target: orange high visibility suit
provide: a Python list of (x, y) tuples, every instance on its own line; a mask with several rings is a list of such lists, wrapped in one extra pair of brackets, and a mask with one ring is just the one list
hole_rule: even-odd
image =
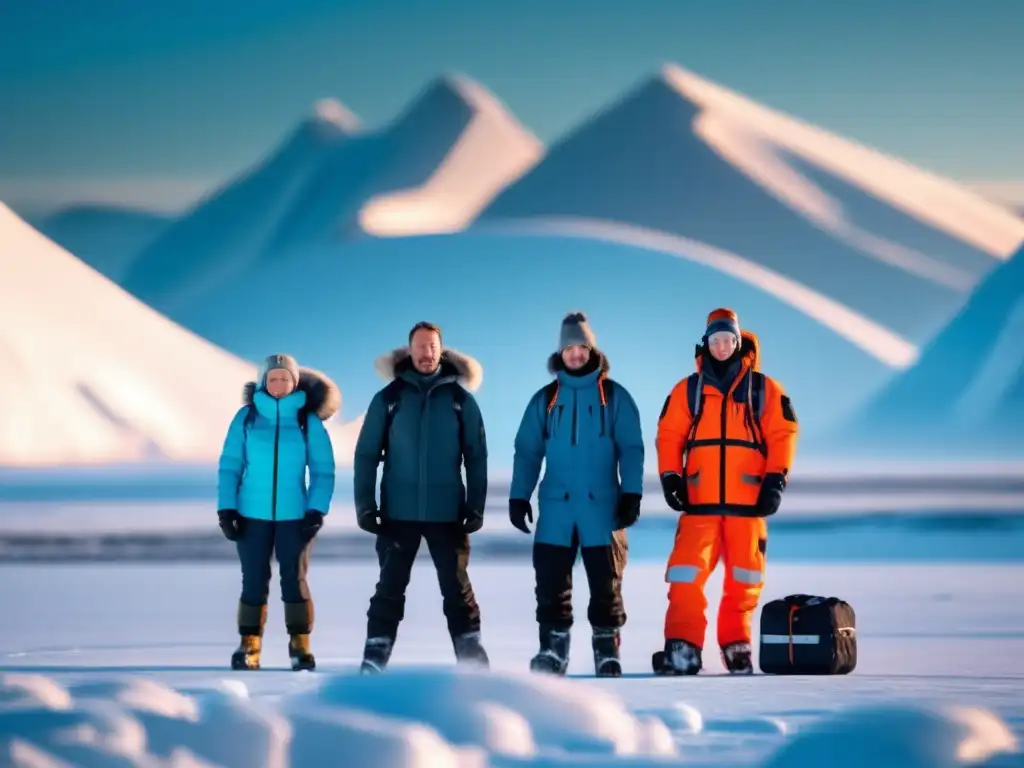
[(759, 372), (759, 343), (754, 333), (741, 331), (740, 368), (725, 394), (702, 372), (702, 345), (697, 348), (696, 373), (677, 383), (665, 403), (657, 429), (658, 474), (673, 472), (685, 479), (688, 503), (680, 517), (666, 571), (669, 603), (665, 621), (665, 639), (680, 639), (703, 649), (707, 624), (704, 585), (721, 558), (725, 567), (724, 588), (719, 611), (717, 633), (720, 647), (751, 640), (751, 620), (759, 600), (765, 577), (767, 526), (764, 517), (759, 518), (756, 505), (762, 479), (770, 472), (787, 476), (794, 458), (798, 431), (795, 413), (781, 385)]

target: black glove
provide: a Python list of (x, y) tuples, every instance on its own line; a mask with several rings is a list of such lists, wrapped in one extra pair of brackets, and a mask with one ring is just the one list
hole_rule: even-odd
[(305, 541), (311, 541), (317, 534), (324, 524), (324, 513), (314, 510), (307, 511), (302, 522), (302, 533)]
[(533, 520), (532, 506), (528, 500), (518, 499), (509, 499), (509, 515), (512, 525), (516, 528), (527, 534), (532, 533), (526, 523), (527, 518), (532, 524)]
[(673, 472), (666, 472), (661, 475), (660, 479), (665, 499), (669, 507), (675, 511), (680, 512), (685, 512), (688, 503), (686, 482), (681, 475)]
[(360, 529), (372, 534), (378, 534), (382, 533), (384, 526), (383, 516), (376, 507), (374, 507), (357, 512), (357, 524)]
[(220, 527), (226, 539), (230, 541), (237, 541), (241, 535), (243, 523), (242, 519), (237, 510), (231, 509), (222, 509), (217, 512)]
[(464, 507), (460, 515), (460, 521), (462, 529), (465, 533), (470, 534), (477, 532), (483, 527), (483, 512), (479, 510), (471, 509)]
[(616, 520), (619, 529), (627, 528), (636, 523), (640, 515), (641, 495), (632, 493), (622, 493), (619, 498), (616, 513)]
[(771, 516), (778, 511), (787, 482), (785, 475), (778, 473), (769, 473), (765, 475), (760, 489), (757, 501), (758, 514), (763, 517)]

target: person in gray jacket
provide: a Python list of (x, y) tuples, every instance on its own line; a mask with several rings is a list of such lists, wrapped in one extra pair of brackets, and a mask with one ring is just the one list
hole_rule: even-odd
[[(407, 345), (379, 358), (375, 367), (390, 383), (376, 394), (369, 405), (354, 453), (354, 493), (358, 527), (375, 535), (381, 575), (370, 602), (362, 672), (379, 673), (387, 666), (404, 612), (406, 591), (420, 543), (425, 538), (436, 571), (443, 599), (443, 607), (457, 660), (485, 666), (490, 664), (480, 638), (480, 612), (468, 574), (469, 535), (482, 528), (487, 489), (487, 442), (481, 412), (471, 392), (480, 386), (483, 370), (475, 359), (443, 347), (440, 328), (422, 321), (411, 329)], [(377, 502), (377, 468), (383, 463), (379, 506)], [(466, 483), (461, 476), (465, 463)]]

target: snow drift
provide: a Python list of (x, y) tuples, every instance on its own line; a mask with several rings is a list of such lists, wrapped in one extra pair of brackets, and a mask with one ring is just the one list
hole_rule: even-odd
[(982, 453), (1001, 458), (1009, 453), (1024, 454), (1024, 248), (988, 276), (948, 325), (924, 350), (917, 365), (900, 375), (877, 396), (868, 402), (843, 429), (837, 441), (856, 437), (902, 453), (927, 453), (938, 449), (949, 455)]
[[(0, 349), (8, 369), (0, 388), (0, 465), (25, 467), (165, 460), (200, 463), (214, 461), (219, 454), (228, 424), (241, 404), (241, 386), (253, 376), (255, 366), (233, 356), (169, 321), (27, 225), (0, 203)], [(350, 463), (358, 423), (330, 428), (339, 461)]]
[[(489, 766), (630, 766), (637, 768), (727, 764), (711, 755), (699, 764), (687, 752), (687, 738), (709, 726), (695, 709), (682, 703), (670, 710), (632, 713), (614, 693), (576, 681), (522, 675), (469, 673), (447, 668), (395, 670), (374, 679), (345, 673), (329, 675), (318, 689), (285, 696), (277, 708), (251, 698), (242, 680), (226, 681), (223, 689), (186, 694), (144, 678), (104, 679), (65, 686), (43, 676), (7, 674), (0, 679), (0, 763), (17, 768), (132, 765), (219, 766), (226, 768), (315, 768), (348, 764), (369, 768), (485, 768)], [(1005, 723), (986, 709), (933, 709), (893, 706), (842, 712), (795, 735), (771, 722), (780, 744), (764, 766), (897, 764), (905, 768), (989, 764), (1014, 754), (1019, 745)]]
[(534, 164), (543, 152), (539, 141), (523, 128), (496, 98), (478, 84), (462, 76), (447, 76), (430, 83), (392, 123), (374, 131), (354, 132), (351, 120), (342, 120), (328, 110), (333, 129), (324, 135), (324, 109), (259, 167), (197, 207), (140, 256), (124, 287), (164, 311), (214, 281), (237, 275), (249, 265), (283, 257), (288, 251), (315, 243), (368, 234), (382, 236), (461, 230), (505, 186)]
[(552, 147), (541, 162), (497, 197), (481, 215), (480, 221), (534, 219), (614, 222), (679, 235), (739, 254), (827, 295), (919, 343), (940, 327), (976, 283), (1024, 240), (1024, 221), (955, 184), (764, 107), (671, 64)]

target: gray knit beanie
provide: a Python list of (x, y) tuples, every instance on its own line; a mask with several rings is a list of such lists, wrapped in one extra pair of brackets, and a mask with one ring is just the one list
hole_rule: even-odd
[(262, 364), (260, 371), (259, 380), (261, 389), (265, 388), (267, 375), (271, 370), (280, 369), (288, 371), (292, 378), (295, 386), (297, 387), (299, 382), (299, 367), (297, 362), (294, 357), (284, 354), (275, 354), (267, 357)]
[(589, 325), (586, 314), (582, 312), (571, 312), (562, 320), (559, 339), (559, 352), (572, 345), (581, 345), (593, 350), (596, 346), (596, 338)]

